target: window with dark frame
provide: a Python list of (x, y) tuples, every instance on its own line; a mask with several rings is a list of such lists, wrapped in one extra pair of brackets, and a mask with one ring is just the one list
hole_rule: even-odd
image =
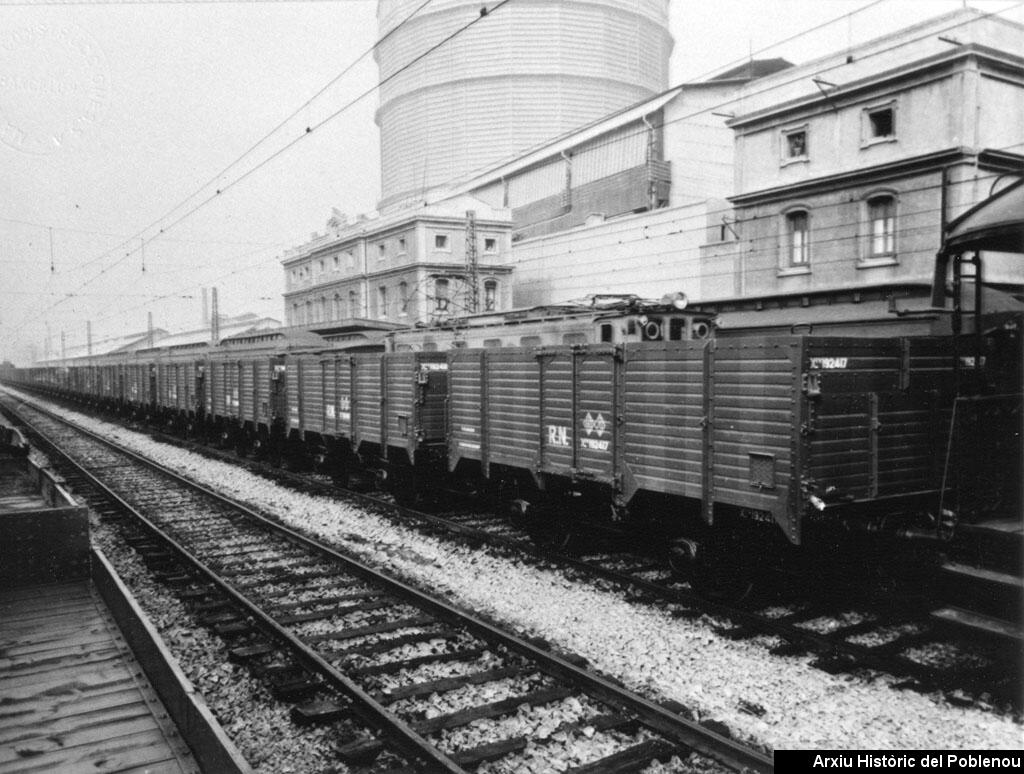
[(806, 130), (799, 130), (786, 133), (785, 137), (787, 156), (790, 159), (803, 158), (807, 156), (807, 135)]
[(891, 106), (874, 110), (869, 110), (867, 115), (868, 119), (868, 126), (871, 139), (881, 139), (895, 137), (895, 115), (894, 110)]
[(448, 249), (448, 236), (443, 234), (435, 234), (434, 241), (434, 245), (435, 249)]
[(495, 311), (497, 303), (497, 281), (493, 280), (489, 280), (484, 283), (484, 311)]
[(892, 257), (895, 253), (896, 205), (895, 198), (889, 195), (883, 195), (870, 198), (867, 203), (868, 215), (868, 246), (867, 255), (868, 259)]
[(446, 311), (449, 307), (449, 283), (447, 279), (437, 279), (435, 282), (435, 302), (437, 311)]
[(806, 211), (800, 210), (786, 214), (786, 246), (788, 267), (805, 267), (810, 265), (809, 226), (809, 216)]

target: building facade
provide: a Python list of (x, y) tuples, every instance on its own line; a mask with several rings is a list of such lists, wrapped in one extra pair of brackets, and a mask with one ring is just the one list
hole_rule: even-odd
[(465, 314), (475, 307), (477, 311), (501, 311), (511, 307), (510, 267), (506, 264), (511, 244), (509, 214), (468, 197), (458, 197), (442, 205), (401, 211), (389, 217), (348, 220), (338, 212), (328, 222), (328, 231), (285, 253), (282, 262), (285, 273), (285, 310), (287, 325), (321, 329), (355, 321), (412, 325)]
[[(901, 297), (925, 297), (933, 279), (934, 257), (942, 242), (944, 225), (1005, 183), (1024, 173), (1024, 28), (1015, 23), (965, 10), (904, 30), (861, 47), (765, 78), (741, 96), (729, 125), (735, 132), (735, 190), (727, 205), (709, 217), (707, 243), (702, 247), (699, 298), (708, 302), (786, 296), (798, 304), (856, 289), (855, 299), (899, 289)], [(988, 261), (986, 283), (1020, 286), (1024, 281), (1018, 262)]]

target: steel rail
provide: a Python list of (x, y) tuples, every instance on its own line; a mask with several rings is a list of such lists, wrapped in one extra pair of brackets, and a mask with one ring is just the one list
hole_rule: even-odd
[[(215, 491), (94, 433), (74, 425), (56, 414), (35, 406), (33, 408), (118, 451), (198, 492), (224, 503), (256, 520), (269, 529), (285, 535), (295, 542), (306, 545), (344, 565), (349, 571), (374, 581), (444, 618), (462, 625), (487, 640), (499, 643), (534, 660), (550, 674), (566, 680), (610, 705), (635, 714), (641, 722), (675, 742), (723, 763), (733, 769), (767, 773), (775, 770), (771, 756), (686, 718), (609, 680), (572, 663), (568, 660), (504, 630), (450, 603), (433, 597), (409, 584), (390, 577), (318, 540), (272, 520), (247, 505)], [(390, 713), (303, 643), (297, 640), (298, 650), (308, 657), (316, 667), (333, 681), (340, 678), (348, 694), (366, 697), (367, 706), (389, 718)], [(293, 637), (197, 559), (189, 559), (202, 568), (203, 573), (215, 578), (215, 584), (254, 612), (254, 616), (285, 637)], [(408, 729), (415, 746), (430, 744)], [(187, 550), (171, 539), (176, 551), (188, 556)], [(443, 770), (463, 771), (454, 763), (444, 758), (453, 768)], [(153, 530), (159, 529), (140, 515)]]
[[(398, 748), (408, 756), (432, 766), (432, 771), (466, 774), (465, 770), (430, 743), (307, 645), (275, 621), (258, 606), (224, 580), (211, 568), (147, 517), (142, 514), (61, 449), (47, 434), (34, 426), (31, 431), (44, 442), (50, 453), (55, 453), (116, 507), (129, 514), (162, 542), (172, 549), (178, 557), (255, 619), (264, 631), (296, 653), (304, 666), (321, 674), (333, 685), (352, 699), (354, 713), (372, 725), (392, 736)], [(253, 511), (188, 480), (102, 437), (74, 425), (43, 409), (33, 408), (132, 459), (223, 503), (239, 509), (269, 525), (276, 525)]]

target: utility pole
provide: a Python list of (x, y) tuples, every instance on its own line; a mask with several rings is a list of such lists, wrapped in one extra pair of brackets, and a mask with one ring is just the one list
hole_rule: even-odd
[(475, 210), (467, 210), (466, 215), (466, 243), (465, 247), (466, 259), (466, 271), (469, 288), (467, 303), (469, 313), (474, 314), (479, 311), (479, 284), (478, 279), (479, 269), (475, 215)]
[(212, 300), (211, 307), (211, 334), (212, 344), (219, 344), (220, 328), (220, 319), (218, 299), (218, 291), (215, 286), (211, 291)]

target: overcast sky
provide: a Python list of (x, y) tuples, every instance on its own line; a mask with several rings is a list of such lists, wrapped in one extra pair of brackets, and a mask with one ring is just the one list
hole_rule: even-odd
[[(145, 329), (149, 310), (156, 326), (176, 331), (199, 327), (202, 287), (218, 286), (222, 313), (254, 312), (283, 319), (281, 252), (323, 228), (333, 206), (351, 214), (372, 211), (379, 194), (378, 134), (374, 123), (376, 68), (368, 53), (376, 37), (376, 0), (326, 0), (318, 2), (116, 2), (63, 0), (54, 4), (0, 1), (0, 357), (25, 362), (32, 343), (42, 357), (48, 322), (53, 355), (59, 355), (62, 329), (70, 346), (85, 344), (87, 319), (92, 321), (93, 341)], [(672, 0), (672, 84), (698, 78), (749, 56), (782, 56), (799, 63), (959, 7), (962, 2), (921, 0), (702, 0)], [(351, 69), (243, 161), (214, 181), (219, 173), (351, 65)], [(1021, 2), (972, 2), (976, 7), (1022, 21)], [(828, 27), (775, 46), (834, 19)], [(144, 251), (137, 237), (126, 247), (124, 240), (145, 231)], [(314, 132), (304, 131), (337, 114)]]

